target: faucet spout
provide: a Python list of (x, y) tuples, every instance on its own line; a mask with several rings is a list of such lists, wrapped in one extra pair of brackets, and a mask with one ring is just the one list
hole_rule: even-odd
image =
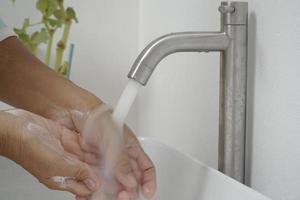
[(230, 39), (226, 33), (222, 32), (183, 32), (181, 33), (174, 33), (168, 34), (157, 39), (151, 42), (140, 54), (134, 63), (128, 75), (128, 77), (135, 80), (141, 84), (146, 85), (149, 78), (159, 62), (167, 56), (174, 53), (179, 52), (193, 52), (224, 51), (229, 45)]

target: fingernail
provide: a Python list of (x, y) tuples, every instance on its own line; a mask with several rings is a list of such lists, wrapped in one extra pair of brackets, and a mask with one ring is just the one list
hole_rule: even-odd
[(129, 185), (133, 187), (137, 186), (137, 182), (135, 178), (134, 178), (132, 174), (128, 174), (130, 175), (127, 175), (128, 183), (131, 184)]
[(150, 198), (152, 197), (153, 193), (152, 189), (151, 189), (148, 187), (143, 187), (143, 195), (144, 197), (149, 199)]
[(123, 192), (120, 192), (117, 199), (120, 200), (130, 200), (130, 196), (129, 195), (126, 191), (121, 191)]
[(144, 191), (147, 195), (148, 194), (150, 193), (150, 189), (147, 187), (146, 186)]
[(97, 186), (95, 182), (91, 179), (87, 179), (84, 181), (88, 188), (93, 191), (97, 190)]

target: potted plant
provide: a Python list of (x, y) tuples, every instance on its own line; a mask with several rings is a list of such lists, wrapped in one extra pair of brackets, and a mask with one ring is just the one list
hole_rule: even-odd
[[(67, 76), (69, 75), (71, 62), (71, 55), (69, 60), (64, 60), (64, 53), (67, 47), (70, 30), (73, 22), (78, 22), (78, 20), (74, 9), (70, 7), (65, 8), (64, 0), (36, 0), (36, 7), (37, 11), (41, 13), (41, 20), (36, 22), (31, 22), (30, 18), (25, 18), (22, 27), (14, 28), (14, 32), (18, 35), (19, 38), (30, 51), (36, 55), (38, 47), (42, 44), (46, 44), (46, 51), (43, 59), (44, 63), (50, 66), (50, 61), (53, 45), (56, 42), (56, 51), (55, 60), (53, 68), (57, 72)], [(60, 30), (62, 30), (62, 34), (59, 40), (55, 42), (55, 34)], [(73, 46), (71, 46), (71, 53), (72, 55)], [(16, 0), (11, 0), (14, 2)]]

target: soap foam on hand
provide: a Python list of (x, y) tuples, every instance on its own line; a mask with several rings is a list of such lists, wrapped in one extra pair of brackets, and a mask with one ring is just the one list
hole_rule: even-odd
[[(136, 97), (140, 84), (130, 79), (127, 86), (121, 96), (115, 110), (111, 116), (110, 109), (106, 106), (102, 106), (91, 113), (86, 121), (83, 131), (83, 143), (94, 151), (99, 154), (99, 163), (96, 164), (95, 168), (97, 174), (101, 180), (101, 186), (90, 198), (90, 200), (117, 200), (117, 195), (122, 188), (116, 177), (116, 169), (119, 159), (127, 153), (125, 147), (123, 137), (123, 127), (124, 121), (130, 109), (130, 108)], [(133, 191), (130, 200), (137, 200), (137, 196), (140, 196), (139, 200), (142, 200), (142, 195), (138, 195), (137, 191)]]

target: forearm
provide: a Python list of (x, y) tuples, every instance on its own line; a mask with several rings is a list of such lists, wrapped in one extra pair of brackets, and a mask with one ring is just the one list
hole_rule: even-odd
[(44, 116), (49, 117), (53, 113), (59, 110), (64, 110), (81, 109), (81, 111), (89, 111), (93, 105), (98, 105), (102, 102), (90, 93), (76, 85), (62, 76), (50, 69), (29, 52), (16, 37), (12, 37), (0, 43), (0, 99), (5, 102), (14, 106), (37, 113)]

